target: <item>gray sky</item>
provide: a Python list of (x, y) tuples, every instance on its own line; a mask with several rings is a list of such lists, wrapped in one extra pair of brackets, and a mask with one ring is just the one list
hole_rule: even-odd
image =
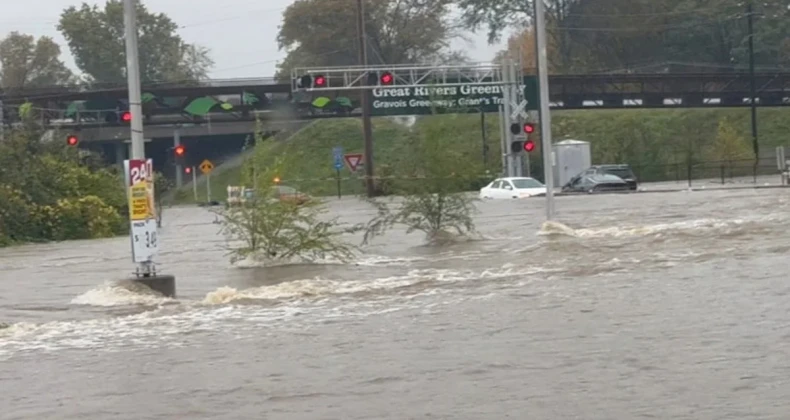
[[(149, 9), (167, 14), (182, 26), (179, 33), (187, 42), (196, 43), (209, 48), (215, 63), (211, 78), (259, 77), (273, 76), (277, 61), (283, 58), (285, 53), (278, 51), (275, 39), (283, 10), (294, 0), (143, 0)], [(3, 4), (0, 16), (0, 39), (13, 30), (37, 36), (50, 35), (61, 45), (66, 63), (71, 67), (75, 67), (64, 40), (56, 29), (57, 21), (62, 10), (72, 5), (82, 4), (81, 0), (34, 0), (22, 1), (0, 0)], [(463, 48), (474, 61), (489, 61), (502, 45), (488, 46), (484, 32), (470, 36), (472, 43), (461, 41), (455, 42), (455, 48)], [(86, 0), (89, 4), (98, 3), (103, 4), (104, 0)]]

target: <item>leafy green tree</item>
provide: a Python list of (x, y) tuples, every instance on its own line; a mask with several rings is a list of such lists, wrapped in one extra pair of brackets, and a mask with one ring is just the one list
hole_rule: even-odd
[[(440, 59), (461, 58), (460, 54), (448, 51), (448, 42), (459, 34), (449, 16), (451, 0), (378, 0), (365, 2), (365, 19), (369, 62), (373, 64), (422, 62)], [(289, 77), (291, 68), (302, 66), (330, 66), (355, 65), (359, 63), (356, 20), (357, 0), (297, 0), (286, 9), (277, 39), (280, 48), (288, 52), (287, 56), (279, 65), (278, 77)]]
[(157, 171), (154, 175), (154, 191), (156, 203), (157, 219), (157, 226), (161, 228), (163, 219), (164, 207), (164, 197), (171, 191), (174, 186), (173, 182), (162, 174)]
[(732, 171), (739, 161), (743, 161), (753, 159), (754, 155), (751, 146), (743, 136), (739, 134), (730, 120), (725, 118), (719, 121), (716, 138), (711, 146), (711, 155), (721, 162), (732, 174)]
[(340, 236), (355, 229), (340, 229), (337, 219), (321, 220), (325, 211), (322, 202), (315, 197), (303, 203), (276, 198), (275, 189), (279, 184), (279, 178), (282, 173), (282, 163), (276, 160), (273, 164), (267, 159), (263, 136), (258, 129), (253, 156), (245, 162), (242, 172), (244, 180), (243, 185), (251, 185), (255, 187), (253, 197), (241, 205), (229, 205), (226, 209), (216, 212), (220, 217), (221, 231), (232, 243), (229, 248), (232, 262), (248, 258), (263, 260), (277, 260), (286, 262), (301, 259), (311, 261), (329, 257), (342, 261), (346, 261), (353, 257), (354, 247), (343, 242)]
[[(745, 3), (735, 0), (702, 0), (694, 2), (677, 0), (546, 0), (547, 35), (550, 47), (555, 50), (549, 58), (555, 72), (578, 73), (609, 71), (693, 71), (735, 68), (743, 69), (748, 63), (748, 34)], [(519, 0), (456, 0), (463, 13), (465, 23), (469, 28), (488, 27), (490, 41), (498, 39), (506, 29), (529, 30), (532, 26), (532, 3)], [(754, 3), (755, 58), (758, 65), (771, 69), (781, 65), (784, 56), (782, 49), (783, 42), (790, 37), (790, 11), (787, 6), (787, 0), (771, 0)], [(528, 49), (534, 49), (534, 45), (524, 45)]]
[(61, 51), (59, 45), (48, 37), (42, 37), (36, 40), (33, 36), (22, 34), (18, 32), (12, 32), (0, 41), (0, 88), (7, 89), (19, 89), (68, 84), (73, 75), (60, 58)]
[(390, 199), (370, 199), (369, 201), (377, 210), (377, 216), (366, 224), (363, 243), (367, 243), (396, 225), (405, 225), (408, 233), (416, 231), (424, 232), (430, 242), (436, 243), (447, 239), (449, 235), (468, 235), (476, 232), (472, 217), (478, 197), (463, 192), (468, 190), (483, 173), (482, 165), (473, 160), (454, 144), (457, 137), (448, 134), (458, 126), (455, 120), (462, 117), (454, 115), (436, 117), (420, 130), (412, 146), (413, 154), (411, 160), (402, 163), (407, 166), (407, 173), (413, 178), (395, 181), (389, 187), (392, 193), (401, 197), (400, 203)]
[[(85, 74), (92, 83), (123, 84), (126, 79), (126, 67), (124, 33), (123, 5), (121, 0), (108, 0), (102, 8), (84, 3), (79, 7), (72, 6), (62, 12), (58, 28), (66, 39), (77, 65)], [(177, 33), (178, 25), (165, 14), (149, 12), (145, 6), (138, 2), (137, 6), (140, 70), (142, 82), (165, 81), (186, 81), (206, 78), (207, 74), (213, 63), (207, 49), (185, 42)]]

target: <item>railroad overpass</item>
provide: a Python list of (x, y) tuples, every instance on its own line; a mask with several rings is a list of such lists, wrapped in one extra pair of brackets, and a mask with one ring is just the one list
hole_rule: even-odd
[[(272, 78), (212, 80), (190, 83), (156, 83), (143, 86), (146, 137), (165, 151), (178, 138), (203, 139), (242, 138), (254, 131), (256, 121), (260, 121), (263, 129), (271, 133), (295, 127), (315, 119), (359, 116), (359, 92), (293, 93), (290, 83), (279, 83)], [(729, 72), (723, 73), (554, 75), (549, 78), (551, 109), (602, 109), (734, 107), (750, 106), (750, 74)], [(125, 154), (129, 128), (117, 119), (117, 113), (126, 106), (127, 91), (125, 85), (104, 85), (85, 90), (57, 87), (41, 89), (0, 91), (0, 98), (4, 105), (4, 120), (7, 125), (18, 123), (22, 109), (27, 106), (37, 111), (37, 116), (45, 125), (65, 134), (77, 133), (82, 146), (102, 148), (105, 154), (120, 157)], [(790, 106), (790, 72), (755, 73), (757, 106)], [(374, 90), (373, 116), (428, 114), (432, 109), (413, 105), (426, 102), (389, 94), (377, 96)], [(497, 92), (465, 98), (461, 92), (454, 97), (457, 103), (475, 103), (488, 105), (447, 108), (437, 112), (496, 112)], [(525, 76), (524, 86), (534, 86), (534, 76)]]

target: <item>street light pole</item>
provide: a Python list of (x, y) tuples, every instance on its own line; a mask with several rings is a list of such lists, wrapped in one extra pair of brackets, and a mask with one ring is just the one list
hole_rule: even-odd
[[(374, 197), (375, 193), (373, 158), (373, 146), (370, 104), (371, 100), (370, 96), (371, 92), (367, 89), (361, 89), (361, 104), (363, 131), (364, 149), (364, 161), (366, 192), (368, 197)], [(357, 0), (357, 26), (359, 50), (359, 57), (360, 65), (364, 66), (368, 65), (366, 36), (364, 14), (364, 4), (363, 0)], [(361, 85), (366, 86), (368, 81), (367, 78), (363, 78)]]

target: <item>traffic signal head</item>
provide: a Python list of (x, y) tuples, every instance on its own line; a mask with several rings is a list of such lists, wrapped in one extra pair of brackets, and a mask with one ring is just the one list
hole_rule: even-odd
[(388, 72), (385, 72), (380, 75), (380, 80), (379, 80), (381, 85), (392, 85), (394, 82), (394, 77), (392, 73)]
[(523, 127), (524, 133), (529, 134), (530, 134), (534, 133), (535, 129), (535, 125), (532, 123), (528, 123), (530, 122), (526, 123), (525, 123)]
[(67, 136), (66, 142), (68, 146), (76, 146), (79, 142), (79, 138), (75, 135), (71, 135)]
[(532, 152), (535, 148), (535, 144), (532, 140), (528, 140), (524, 142), (523, 146), (523, 150), (527, 152), (528, 153)]
[(186, 174), (191, 174), (192, 170), (192, 168), (190, 167), (186, 167), (184, 170)]
[(300, 88), (307, 88), (311, 86), (312, 82), (312, 76), (309, 75), (305, 75), (300, 78), (298, 83)]
[(174, 148), (174, 152), (177, 157), (181, 157), (184, 156), (185, 152), (185, 150), (184, 146), (180, 145), (179, 145)]
[(131, 112), (127, 111), (125, 111), (121, 113), (120, 118), (121, 122), (126, 123), (127, 123), (131, 122), (132, 118)]
[(510, 126), (510, 130), (513, 135), (517, 135), (521, 133), (521, 126), (517, 123), (512, 123)]
[(316, 87), (326, 87), (327, 83), (327, 80), (325, 76), (321, 75), (318, 75), (314, 77), (313, 82), (313, 86)]

